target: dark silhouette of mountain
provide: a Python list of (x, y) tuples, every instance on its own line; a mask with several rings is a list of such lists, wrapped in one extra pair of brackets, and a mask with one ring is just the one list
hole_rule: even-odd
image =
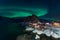
[[(13, 18), (1, 17), (0, 15), (0, 40), (16, 40), (16, 38), (19, 34), (20, 35), (25, 33), (23, 32), (25, 28), (25, 27), (20, 24), (23, 24), (22, 21), (23, 23), (26, 18), (27, 17), (21, 17)], [(40, 21), (43, 22), (52, 22), (49, 20), (47, 20), (43, 18), (39, 18)]]

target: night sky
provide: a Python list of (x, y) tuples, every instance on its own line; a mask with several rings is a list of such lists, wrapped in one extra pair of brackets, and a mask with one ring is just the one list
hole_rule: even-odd
[[(46, 18), (55, 18), (59, 19), (60, 17), (60, 4), (59, 6), (60, 2), (59, 0), (0, 0), (0, 16), (8, 17), (11, 18), (18, 17), (22, 17), (31, 16), (32, 14), (36, 14), (38, 16)], [(24, 15), (23, 16), (23, 14), (24, 14)]]

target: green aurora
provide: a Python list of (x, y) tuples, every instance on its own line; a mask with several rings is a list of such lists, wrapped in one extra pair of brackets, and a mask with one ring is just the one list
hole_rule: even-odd
[(23, 17), (32, 16), (30, 15), (35, 14), (37, 16), (43, 16), (47, 14), (48, 12), (46, 7), (46, 9), (42, 8), (37, 8), (25, 7), (9, 7), (11, 8), (7, 7), (9, 8), (5, 7), (1, 7), (3, 8), (0, 8), (0, 16), (12, 18), (19, 17)]

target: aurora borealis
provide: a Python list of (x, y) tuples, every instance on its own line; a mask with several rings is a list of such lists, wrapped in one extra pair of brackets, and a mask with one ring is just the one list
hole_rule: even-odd
[(1, 15), (0, 16), (12, 18), (17, 17), (23, 17), (32, 16), (30, 15), (34, 14), (38, 16), (42, 16), (47, 14), (48, 13), (47, 8), (45, 9), (41, 8), (37, 8), (25, 7), (27, 8), (21, 7), (16, 7), (12, 8), (14, 7), (10, 7), (6, 8), (8, 7), (2, 7), (4, 8), (0, 8), (1, 9), (0, 12)]
[[(25, 14), (25, 13), (29, 13), (26, 16), (25, 15), (23, 17), (26, 17), (28, 15), (28, 16), (31, 15), (30, 13), (33, 13), (36, 14), (36, 15), (41, 17), (41, 16), (46, 18), (48, 17), (48, 18), (52, 18), (53, 17), (53, 18), (58, 18), (59, 19), (60, 18), (59, 14), (60, 15), (60, 11), (59, 10), (60, 10), (60, 1), (59, 0), (57, 1), (57, 0), (0, 0), (0, 16), (9, 17), (9, 18), (14, 18), (14, 17), (22, 17), (22, 15), (19, 14), (21, 13), (21, 10), (25, 12), (23, 12)], [(4, 12), (4, 11), (6, 11)], [(16, 14), (16, 13), (18, 13)], [(10, 11), (9, 11), (10, 10)], [(20, 12), (19, 11), (20, 11)], [(20, 15), (20, 16), (19, 16)], [(58, 15), (58, 16), (57, 16)]]

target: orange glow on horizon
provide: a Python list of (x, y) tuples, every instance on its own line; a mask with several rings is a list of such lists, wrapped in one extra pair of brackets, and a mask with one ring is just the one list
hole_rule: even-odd
[(60, 23), (56, 22), (54, 22), (53, 25), (55, 27), (60, 27)]

